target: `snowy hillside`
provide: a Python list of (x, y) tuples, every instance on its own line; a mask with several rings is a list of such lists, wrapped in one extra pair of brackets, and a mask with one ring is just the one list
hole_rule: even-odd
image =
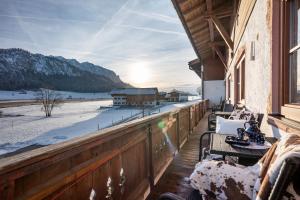
[(121, 87), (129, 87), (129, 85), (121, 81), (119, 77), (112, 71), (96, 65), (86, 62), (80, 63), (74, 59), (66, 59), (62, 57), (46, 56), (39, 54), (33, 54), (27, 51), (20, 49), (0, 49), (0, 89), (5, 90), (30, 89), (37, 89), (43, 87), (47, 87), (52, 89), (61, 90), (83, 92), (109, 92), (111, 89)]

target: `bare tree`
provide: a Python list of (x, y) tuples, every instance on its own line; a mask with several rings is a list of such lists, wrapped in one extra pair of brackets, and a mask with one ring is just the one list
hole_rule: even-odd
[(59, 106), (61, 103), (62, 105), (62, 100), (61, 95), (57, 92), (53, 90), (45, 88), (41, 88), (38, 92), (37, 95), (37, 99), (42, 105), (42, 106), (41, 110), (45, 113), (46, 117), (50, 117), (52, 113), (53, 108)]

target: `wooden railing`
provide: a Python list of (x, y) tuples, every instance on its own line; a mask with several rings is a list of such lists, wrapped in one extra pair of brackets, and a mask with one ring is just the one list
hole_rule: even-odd
[(199, 101), (192, 105), (184, 107), (172, 112), (161, 113), (136, 120), (62, 143), (52, 145), (37, 149), (14, 156), (0, 160), (0, 199), (90, 199), (144, 199), (149, 193), (153, 185), (155, 185), (175, 155), (188, 138), (192, 131), (204, 114), (209, 101)]

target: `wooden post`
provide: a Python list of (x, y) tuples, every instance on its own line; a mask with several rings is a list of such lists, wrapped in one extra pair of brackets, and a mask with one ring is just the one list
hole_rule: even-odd
[(176, 128), (177, 142), (177, 149), (179, 153), (180, 147), (180, 134), (179, 119), (179, 111), (176, 115)]
[(152, 142), (152, 129), (151, 124), (148, 124), (148, 159), (149, 179), (151, 192), (154, 186), (154, 174), (153, 159)]
[(189, 113), (188, 117), (189, 123), (189, 130), (188, 139), (189, 137), (189, 136), (192, 132), (191, 127), (191, 105), (189, 108)]

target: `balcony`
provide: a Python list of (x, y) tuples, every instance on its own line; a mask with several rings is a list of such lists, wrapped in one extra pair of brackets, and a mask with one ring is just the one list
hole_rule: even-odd
[[(200, 101), (192, 105), (181, 108), (173, 112), (162, 113), (147, 117), (110, 128), (79, 138), (34, 150), (10, 157), (2, 159), (0, 165), (0, 199), (117, 199), (145, 199), (151, 192), (150, 199), (156, 198), (161, 189), (158, 188), (170, 179), (162, 178), (173, 173), (175, 174), (174, 183), (180, 181), (192, 171), (194, 165), (197, 161), (198, 153), (197, 138), (199, 138), (199, 128), (205, 128), (198, 123), (204, 115), (209, 101)], [(180, 190), (189, 190), (184, 187)]]

